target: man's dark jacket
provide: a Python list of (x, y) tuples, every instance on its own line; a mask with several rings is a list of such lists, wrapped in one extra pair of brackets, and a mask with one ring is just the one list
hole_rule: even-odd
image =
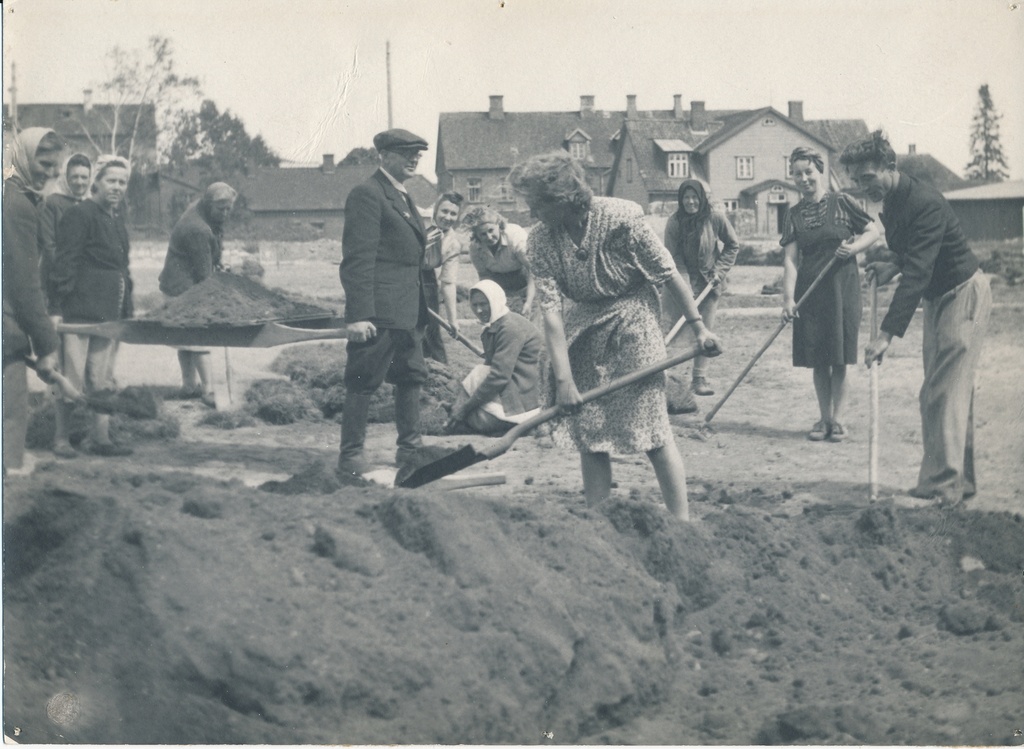
[(352, 190), (346, 201), (340, 276), (345, 294), (345, 318), (348, 323), (371, 321), (376, 327), (409, 330), (426, 324), (427, 318), (421, 287), (421, 269), (426, 233), (421, 218), (404, 195), (378, 170), (369, 179)]

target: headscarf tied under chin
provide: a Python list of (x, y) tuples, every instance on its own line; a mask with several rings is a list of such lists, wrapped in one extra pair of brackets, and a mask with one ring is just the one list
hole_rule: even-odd
[[(687, 234), (700, 230), (711, 214), (711, 208), (708, 196), (708, 189), (702, 180), (694, 178), (683, 180), (677, 192), (678, 204), (677, 214), (681, 228)], [(693, 214), (687, 213), (683, 207), (683, 194), (688, 189), (694, 191), (698, 197), (699, 205), (697, 212)]]
[(483, 280), (471, 287), (471, 291), (476, 290), (484, 294), (487, 299), (490, 306), (491, 313), (489, 321), (483, 325), (485, 329), (504, 316), (509, 313), (506, 294), (499, 284), (491, 280)]
[(797, 147), (792, 152), (789, 158), (790, 164), (798, 160), (807, 160), (814, 164), (819, 173), (824, 173), (824, 162), (820, 153), (812, 148), (806, 147)]
[(76, 200), (80, 200), (89, 194), (89, 185), (82, 196), (75, 196), (68, 181), (68, 174), (70, 161), (77, 157), (85, 158), (89, 165), (90, 177), (90, 185), (91, 187), (92, 164), (86, 155), (79, 152), (70, 155), (63, 163), (62, 169), (57, 179), (56, 187), (53, 193), (63, 195)]
[[(52, 129), (39, 127), (31, 127), (23, 130), (14, 136), (9, 149), (10, 167), (13, 171), (11, 178), (16, 180), (23, 188), (42, 196), (43, 189), (37, 189), (33, 186), (32, 165), (40, 144), (48, 135), (52, 135), (56, 138), (56, 134)], [(5, 174), (9, 174), (9, 170), (5, 168)]]

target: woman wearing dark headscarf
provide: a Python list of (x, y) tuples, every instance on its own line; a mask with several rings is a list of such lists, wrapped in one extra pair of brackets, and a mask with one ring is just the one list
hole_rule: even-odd
[[(847, 431), (841, 420), (846, 396), (845, 367), (858, 361), (857, 339), (862, 307), (856, 254), (867, 249), (878, 239), (879, 233), (872, 219), (846, 194), (829, 191), (825, 184), (823, 158), (817, 151), (803, 146), (793, 150), (789, 160), (791, 173), (802, 200), (788, 210), (781, 242), (784, 249), (784, 320), (793, 320), (793, 366), (811, 369), (821, 417), (808, 434), (810, 440), (840, 442), (846, 438)], [(825, 278), (803, 304), (797, 317), (794, 306), (833, 257), (838, 259)]]
[[(119, 210), (128, 185), (130, 166), (124, 158), (102, 155), (96, 162), (95, 175), (90, 198), (68, 208), (57, 228), (57, 249), (53, 277), (59, 307), (65, 323), (90, 323), (117, 320), (133, 316), (132, 284), (128, 266), (129, 240), (123, 218)], [(113, 373), (117, 346), (116, 341), (98, 336), (65, 334), (63, 340), (65, 375), (83, 391), (89, 393), (116, 388)], [(93, 454), (110, 456), (131, 454), (131, 448), (114, 444), (109, 433), (109, 415), (96, 413), (94, 417), (90, 438), (82, 447)]]
[[(223, 227), (233, 208), (237, 195), (235, 189), (222, 181), (208, 185), (202, 197), (185, 211), (172, 230), (164, 266), (159, 278), (159, 289), (168, 296), (177, 296), (209, 277), (216, 271), (222, 269)], [(204, 348), (179, 347), (177, 354), (182, 375), (182, 397), (199, 399), (212, 408), (215, 404), (210, 350)]]
[(582, 406), (581, 392), (605, 385), (614, 379), (665, 359), (666, 353), (660, 326), (661, 311), (657, 288), (663, 286), (694, 323), (698, 342), (710, 355), (720, 350), (717, 338), (703, 325), (689, 288), (665, 247), (647, 223), (639, 206), (627, 200), (594, 196), (581, 165), (562, 150), (533, 157), (513, 168), (508, 180), (522, 194), (538, 222), (527, 239), (530, 267), (534, 274), (552, 366), (555, 403), (575, 415), (554, 430), (556, 440), (563, 443), (566, 431), (580, 453), (585, 498), (592, 506), (609, 497), (612, 483), (610, 452), (648, 454), (667, 507), (674, 516), (685, 521), (689, 518), (684, 466), (668, 420), (664, 375), (652, 376)]
[[(718, 301), (726, 286), (726, 278), (737, 257), (739, 246), (735, 230), (724, 214), (713, 209), (709, 201), (707, 184), (698, 179), (688, 179), (683, 181), (678, 190), (678, 210), (668, 220), (665, 230), (665, 244), (672, 256), (680, 273), (689, 280), (693, 294), (698, 297), (710, 283), (715, 285), (699, 305), (699, 311), (708, 327), (713, 328)], [(692, 372), (692, 389), (696, 395), (713, 395), (714, 391), (706, 377), (707, 357), (699, 356), (694, 361)], [(681, 314), (681, 310), (670, 309), (670, 318), (674, 321)]]
[(9, 177), (4, 183), (3, 194), (2, 256), (3, 268), (3, 466), (5, 475), (23, 471), (28, 413), (28, 398), (25, 356), (34, 352), (37, 372), (44, 377), (56, 367), (58, 338), (45, 306), (39, 275), (39, 221), (37, 207), (42, 200), (42, 191), (47, 182), (57, 175), (62, 145), (54, 131), (43, 128), (29, 128), (15, 135), (11, 143)]

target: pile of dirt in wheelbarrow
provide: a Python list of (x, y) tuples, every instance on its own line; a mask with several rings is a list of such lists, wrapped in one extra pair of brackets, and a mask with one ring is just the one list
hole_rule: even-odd
[[(339, 345), (321, 344), (314, 346), (293, 347), (281, 353), (270, 366), (271, 370), (286, 376), (288, 380), (260, 380), (253, 383), (246, 394), (247, 408), (256, 417), (273, 424), (285, 424), (321, 418), (339, 420), (344, 406), (346, 390), (343, 378), (346, 359), (345, 348)], [(438, 435), (442, 433), (461, 382), (449, 366), (427, 359), (430, 375), (421, 392), (421, 428), (425, 435)], [(371, 401), (369, 423), (389, 423), (394, 421), (394, 400), (391, 386), (384, 384), (376, 391)]]
[(683, 524), (669, 517), (655, 494), (621, 491), (599, 508), (587, 508), (579, 494), (522, 486), (515, 492), (404, 490), (311, 484), (291, 497), (188, 474), (112, 467), (101, 474), (71, 464), (67, 471), (38, 474), (5, 491), (5, 730), (22, 743), (459, 743), (656, 744), (1019, 744), (1024, 595), (1020, 582), (1024, 529), (1020, 515), (826, 504), (787, 515), (785, 497), (730, 485), (707, 485), (693, 492), (697, 523)]
[(301, 301), (281, 292), (268, 289), (252, 277), (224, 272), (217, 272), (140, 318), (175, 327), (202, 327), (219, 324), (236, 324), (316, 317), (327, 317), (334, 314), (331, 310)]
[[(110, 435), (117, 444), (132, 445), (142, 441), (167, 441), (176, 439), (180, 432), (180, 425), (177, 419), (165, 411), (161, 394), (157, 388), (131, 386), (112, 393), (106, 393), (96, 399), (99, 411), (110, 414)], [(43, 393), (35, 393), (30, 398), (30, 411), (26, 442), (28, 449), (50, 449), (53, 445), (56, 428), (56, 406), (53, 398)], [(88, 435), (95, 411), (84, 403), (75, 403), (70, 408), (69, 440), (73, 446), (78, 446)]]

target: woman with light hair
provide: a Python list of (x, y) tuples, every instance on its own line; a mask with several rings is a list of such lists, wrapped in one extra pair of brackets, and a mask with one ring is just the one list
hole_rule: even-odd
[[(64, 323), (98, 323), (128, 318), (133, 315), (132, 282), (129, 270), (129, 238), (120, 209), (128, 186), (130, 167), (127, 159), (108, 155), (97, 158), (90, 198), (68, 208), (58, 226), (53, 282)], [(84, 393), (116, 390), (114, 372), (117, 341), (99, 336), (63, 334), (64, 374)], [(114, 444), (109, 431), (110, 415), (94, 413), (90, 435), (78, 448), (96, 455), (109, 456), (129, 455), (133, 452), (129, 446)]]
[[(858, 361), (857, 339), (862, 308), (858, 267), (855, 255), (871, 246), (880, 235), (871, 217), (846, 194), (828, 190), (822, 155), (811, 148), (797, 147), (789, 158), (791, 175), (802, 197), (787, 213), (780, 242), (784, 249), (784, 293), (783, 320), (793, 320), (792, 366), (812, 368), (820, 417), (807, 435), (810, 440), (840, 442), (847, 437), (847, 429), (842, 420), (846, 397), (846, 366)], [(838, 260), (801, 307), (799, 316), (795, 312), (796, 303), (833, 258)]]
[[(178, 296), (223, 268), (223, 234), (224, 224), (233, 208), (238, 193), (231, 186), (222, 182), (216, 182), (207, 187), (202, 197), (188, 208), (175, 224), (171, 234), (164, 266), (159, 278), (159, 289), (170, 297)], [(214, 406), (211, 353), (205, 348), (179, 347), (177, 353), (183, 385), (180, 394), (182, 398), (200, 398), (205, 405)]]
[[(457, 295), (458, 267), (461, 255), (467, 251), (465, 236), (456, 229), (459, 221), (463, 197), (459, 192), (450, 191), (442, 194), (435, 203), (424, 256), (423, 269), (423, 285), (424, 295), (428, 308), (439, 315), (442, 309), (454, 336), (459, 332), (457, 309)], [(424, 355), (444, 363), (448, 363), (439, 323), (432, 317), (427, 324), (424, 339)]]
[[(697, 342), (709, 356), (721, 352), (718, 340), (703, 324), (689, 288), (676, 268), (671, 256), (647, 222), (639, 205), (615, 198), (593, 196), (581, 166), (563, 150), (530, 158), (513, 169), (509, 181), (523, 196), (539, 223), (529, 234), (528, 253), (537, 288), (552, 366), (555, 403), (573, 416), (554, 430), (556, 442), (564, 444), (568, 435), (580, 453), (584, 490), (588, 504), (594, 505), (610, 497), (612, 482), (610, 453), (646, 453), (652, 464), (667, 508), (678, 519), (689, 520), (684, 464), (673, 437), (667, 411), (664, 374), (653, 376), (581, 406), (581, 391), (590, 390), (667, 358), (660, 322), (662, 316), (657, 288), (664, 288), (694, 324)], [(563, 306), (563, 297), (573, 302)]]
[(522, 301), (522, 307), (515, 310), (530, 318), (535, 294), (535, 286), (526, 249), (527, 233), (521, 226), (507, 222), (499, 212), (486, 206), (478, 206), (468, 210), (461, 223), (471, 232), (470, 258), (481, 280), (492, 280), (499, 284), (507, 295)]

